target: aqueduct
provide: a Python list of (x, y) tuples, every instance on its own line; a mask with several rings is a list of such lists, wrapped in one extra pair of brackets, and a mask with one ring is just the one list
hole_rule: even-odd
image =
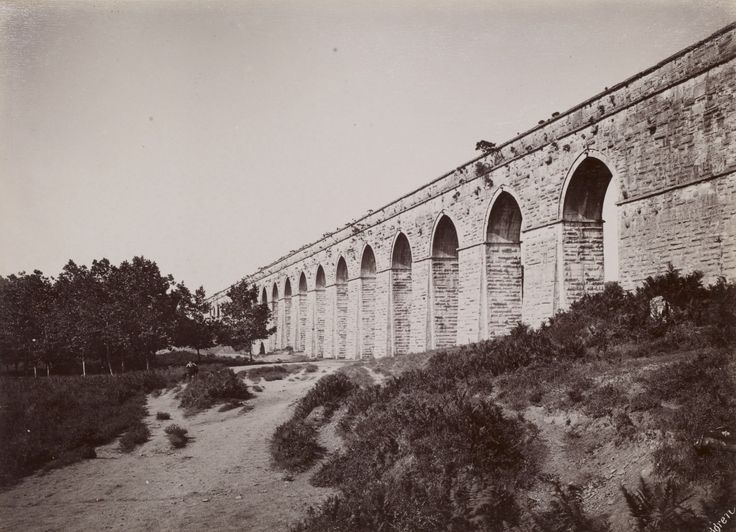
[[(670, 264), (689, 270), (700, 269), (708, 282), (722, 275), (732, 280), (736, 271), (736, 77), (735, 73), (736, 25), (731, 25), (647, 70), (544, 122), (397, 200), (245, 277), (259, 289), (260, 301), (271, 307), (278, 332), (252, 349), (269, 351), (290, 347), (314, 357), (383, 357), (472, 342), (507, 333), (519, 321), (535, 326), (586, 293), (603, 289), (605, 254), (612, 245), (618, 248), (618, 278), (629, 289)], [(603, 200), (616, 189), (614, 219), (619, 228), (613, 242), (604, 243)], [(225, 296), (224, 291), (211, 297), (216, 307)]]

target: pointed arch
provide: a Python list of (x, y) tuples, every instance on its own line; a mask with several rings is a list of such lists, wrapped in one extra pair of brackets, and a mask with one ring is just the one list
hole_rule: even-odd
[(449, 216), (441, 214), (436, 222), (431, 242), (432, 321), (430, 325), (432, 333), (431, 347), (440, 348), (455, 346), (457, 342), (458, 320), (459, 260), (458, 250), (459, 242), (455, 225)]
[(313, 343), (313, 353), (315, 357), (320, 358), (324, 357), (325, 327), (325, 307), (326, 297), (325, 293), (326, 279), (324, 268), (319, 264), (315, 278), (315, 298), (314, 313), (312, 321), (313, 325), (312, 341)]
[(276, 330), (272, 336), (271, 343), (271, 352), (280, 348), (280, 336), (281, 332), (279, 310), (279, 295), (278, 284), (274, 281), (271, 292), (271, 307), (273, 324), (276, 326)]
[(360, 281), (361, 285), (360, 289), (361, 297), (359, 327), (361, 332), (360, 337), (360, 353), (361, 357), (372, 357), (374, 352), (375, 331), (376, 291), (376, 262), (375, 255), (371, 246), (366, 244), (362, 254), (361, 263)]
[(348, 273), (347, 264), (343, 256), (340, 256), (337, 263), (335, 282), (336, 287), (335, 310), (335, 324), (336, 354), (338, 358), (347, 358), (347, 339), (349, 294), (348, 287)]
[(305, 350), (306, 342), (307, 314), (307, 309), (308, 305), (307, 301), (307, 279), (305, 273), (302, 271), (299, 278), (298, 289), (296, 297), (297, 301), (295, 307), (297, 315), (296, 319), (295, 350), (301, 352)]
[(433, 258), (457, 258), (459, 245), (458, 237), (455, 225), (450, 217), (445, 214), (441, 214), (435, 224), (432, 240), (431, 253)]
[(486, 222), (485, 243), (486, 241), (485, 266), (487, 317), (487, 336), (492, 337), (507, 334), (522, 318), (523, 280), (523, 271), (521, 245), (522, 212), (515, 197), (501, 188), (492, 200)]
[[(617, 194), (619, 182), (614, 176), (615, 172), (601, 153), (590, 151), (579, 156), (571, 167), (565, 179), (560, 197), (559, 213), (562, 224), (562, 252), (558, 258), (560, 262), (558, 267), (560, 288), (558, 308), (564, 308), (587, 293), (594, 293), (602, 290), (607, 276), (605, 269), (607, 261), (606, 257), (613, 255), (617, 258), (618, 238), (617, 234), (618, 218), (618, 210), (614, 205), (611, 211), (611, 225), (614, 230), (612, 235), (607, 235), (608, 231), (604, 230), (603, 209), (609, 194)], [(617, 259), (612, 265), (609, 261), (609, 268), (615, 267), (615, 275), (611, 276), (610, 270), (608, 278), (617, 278)]]
[(403, 232), (399, 232), (394, 240), (392, 251), (391, 284), (392, 338), (392, 347), (391, 352), (396, 355), (409, 353), (410, 348), (411, 326), (410, 313), (412, 302), (412, 267), (413, 263), (411, 247), (408, 239)]
[(290, 278), (288, 276), (285, 281), (284, 289), (283, 310), (283, 326), (282, 343), (284, 348), (290, 347), (294, 348), (292, 336), (292, 290)]

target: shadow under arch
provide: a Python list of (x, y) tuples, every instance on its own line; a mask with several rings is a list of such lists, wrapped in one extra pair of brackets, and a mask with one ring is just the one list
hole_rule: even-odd
[(313, 326), (312, 337), (312, 348), (313, 356), (317, 358), (323, 358), (324, 354), (325, 332), (325, 320), (326, 296), (325, 292), (326, 278), (322, 265), (319, 265), (315, 277), (315, 299), (314, 312), (312, 322)]
[[(559, 200), (559, 215), (561, 223), (561, 252), (558, 257), (558, 296), (557, 309), (564, 309), (587, 293), (595, 293), (603, 290), (605, 279), (605, 265), (607, 252), (617, 254), (618, 238), (616, 234), (609, 242), (604, 242), (604, 230), (603, 209), (609, 191), (615, 194), (620, 183), (612, 166), (600, 152), (588, 151), (579, 156), (568, 171)], [(613, 221), (617, 227), (618, 216), (617, 209), (613, 209)]]
[(391, 264), (391, 321), (390, 325), (392, 334), (389, 352), (395, 355), (406, 354), (410, 352), (412, 292), (412, 271), (413, 259), (411, 247), (408, 238), (403, 232), (399, 232), (395, 237), (392, 249)]
[(521, 247), (521, 231), (523, 216), (517, 198), (508, 191), (500, 188), (492, 198), (486, 220), (484, 240), (485, 244), (486, 313), (487, 337), (493, 337), (507, 334), (522, 318), (523, 288), (523, 269)]
[(307, 314), (308, 304), (308, 292), (307, 279), (304, 271), (302, 271), (299, 278), (298, 289), (296, 297), (297, 301), (296, 306), (297, 317), (296, 319), (295, 350), (301, 352), (305, 351), (306, 341)]
[(348, 278), (349, 280), (347, 264), (343, 256), (340, 256), (337, 263), (335, 283), (336, 287), (335, 308), (335, 334), (336, 348), (335, 350), (337, 358), (347, 358), (347, 352), (348, 307), (349, 303)]
[(458, 325), (459, 257), (459, 241), (455, 224), (449, 216), (443, 213), (439, 216), (434, 228), (431, 244), (431, 289), (432, 302), (430, 307), (431, 311), (431, 321), (428, 325), (428, 330), (432, 333), (429, 342), (431, 348), (442, 348), (455, 346), (457, 342)]
[(372, 357), (374, 353), (375, 335), (376, 291), (376, 260), (373, 249), (370, 245), (366, 245), (363, 251), (361, 260), (360, 281), (360, 302), (359, 313), (360, 347), (359, 352), (361, 357), (365, 358)]

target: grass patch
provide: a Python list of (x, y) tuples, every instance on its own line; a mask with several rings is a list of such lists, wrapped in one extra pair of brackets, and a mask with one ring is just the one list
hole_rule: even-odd
[(169, 371), (151, 371), (111, 376), (107, 375), (39, 378), (0, 378), (0, 464), (0, 485), (8, 484), (42, 467), (57, 467), (94, 455), (94, 447), (111, 442), (145, 418), (145, 395), (155, 390), (174, 386), (179, 374)]
[(276, 365), (270, 366), (259, 367), (247, 370), (244, 372), (246, 377), (254, 382), (258, 382), (262, 379), (268, 382), (285, 379), (290, 373), (286, 366), (282, 365)]

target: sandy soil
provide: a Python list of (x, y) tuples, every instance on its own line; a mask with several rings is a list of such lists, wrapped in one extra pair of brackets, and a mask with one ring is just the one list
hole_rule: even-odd
[[(288, 419), (294, 404), (321, 376), (343, 366), (343, 361), (326, 360), (319, 362), (320, 370), (310, 374), (302, 373), (288, 380), (257, 383), (263, 388), (249, 403), (254, 409), (244, 413), (239, 409), (221, 413), (214, 409), (185, 419), (172, 393), (149, 398), (147, 422), (152, 432), (152, 439), (131, 454), (120, 454), (115, 443), (97, 449), (98, 458), (47, 473), (31, 476), (13, 488), (0, 494), (0, 530), (24, 531), (85, 530), (238, 530), (259, 531), (286, 530), (290, 524), (302, 517), (309, 506), (318, 503), (331, 494), (331, 490), (312, 487), (308, 482), (310, 472), (292, 477), (271, 469), (269, 464), (268, 441), (276, 426)], [(192, 440), (184, 449), (172, 450), (163, 432), (164, 427), (174, 422), (188, 429)], [(170, 412), (171, 421), (155, 421), (157, 411)]]

